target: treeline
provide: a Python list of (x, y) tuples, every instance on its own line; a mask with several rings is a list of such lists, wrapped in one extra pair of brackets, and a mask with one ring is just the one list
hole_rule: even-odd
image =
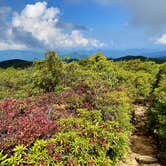
[[(18, 69), (20, 68), (23, 69), (31, 66), (34, 63), (31, 61), (27, 61), (19, 59), (13, 59), (11, 60), (1, 61), (0, 64), (0, 68), (6, 68), (4, 69), (11, 67)], [(117, 61), (128, 61), (137, 59), (138, 61), (138, 59), (142, 61), (151, 61), (155, 62), (159, 64), (165, 63), (166, 61), (166, 57), (153, 58), (141, 56), (137, 56), (130, 55), (126, 56), (118, 58), (108, 58), (108, 60), (112, 60), (116, 62)], [(64, 57), (63, 60), (64, 61), (68, 63), (75, 61), (79, 61), (79, 59), (72, 58), (68, 57)]]
[[(151, 61), (144, 62), (140, 60), (122, 61), (115, 62), (108, 59), (99, 53), (93, 56), (78, 61), (66, 62), (61, 59), (52, 50), (46, 54), (45, 60), (35, 61), (32, 66), (25, 69), (16, 69), (12, 68), (4, 69), (0, 69), (0, 149), (3, 149), (0, 154), (0, 159), (1, 165), (19, 165), (23, 164), (28, 165), (87, 165), (91, 166), (96, 165), (115, 165), (126, 157), (128, 150), (128, 139), (132, 130), (131, 118), (132, 110), (132, 103), (138, 100), (143, 100), (152, 97), (153, 90), (155, 94), (155, 103), (161, 102), (157, 97), (161, 97), (163, 103), (165, 104), (163, 92), (165, 83), (163, 79), (163, 68), (165, 64), (161, 65)], [(156, 132), (156, 125), (162, 126), (163, 121), (157, 124), (158, 119), (155, 119), (155, 123), (150, 124)], [(152, 111), (150, 122), (158, 117)], [(156, 109), (157, 114), (160, 115), (162, 111)]]

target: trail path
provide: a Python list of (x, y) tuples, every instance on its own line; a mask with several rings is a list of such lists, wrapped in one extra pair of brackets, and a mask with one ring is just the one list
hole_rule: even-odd
[(127, 166), (161, 166), (161, 164), (159, 164), (157, 157), (156, 159), (157, 153), (157, 147), (156, 147), (154, 139), (148, 134), (147, 127), (147, 112), (148, 106), (138, 105), (134, 105), (134, 113), (135, 129), (133, 132), (132, 136), (130, 138), (130, 147), (131, 151), (130, 154), (130, 158), (128, 162)]

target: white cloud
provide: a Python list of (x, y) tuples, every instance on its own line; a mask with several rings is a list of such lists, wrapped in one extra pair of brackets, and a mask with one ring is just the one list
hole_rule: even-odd
[(80, 1), (74, 0), (64, 0), (67, 2), (74, 3), (78, 2), (83, 3), (95, 3), (99, 5), (105, 6), (118, 5), (123, 8), (127, 11), (129, 16), (129, 20), (124, 24), (125, 29), (126, 28), (131, 25), (140, 29), (144, 30), (145, 34), (149, 39), (150, 42), (157, 44), (161, 44), (166, 45), (166, 0), (78, 0)]
[(93, 47), (101, 47), (105, 46), (105, 44), (98, 41), (99, 40), (94, 39), (90, 39), (84, 38), (82, 34), (81, 35), (80, 31), (74, 30), (76, 31), (72, 31), (71, 37), (73, 41), (73, 44), (77, 45), (81, 45), (85, 46), (89, 45)]
[(89, 42), (88, 39), (84, 38), (80, 32), (75, 30), (76, 31), (72, 31), (71, 38), (74, 44), (78, 45), (82, 44), (84, 46), (88, 45)]
[(85, 27), (83, 27), (77, 26), (73, 24), (73, 28), (71, 32), (65, 33), (62, 28), (59, 25), (60, 20), (59, 19), (60, 10), (56, 7), (47, 7), (47, 2), (38, 2), (34, 4), (27, 4), (23, 10), (19, 13), (15, 12), (12, 17), (12, 21), (8, 27), (5, 27), (8, 39), (2, 40), (0, 38), (0, 49), (21, 49), (33, 47), (36, 48), (37, 46), (41, 47), (41, 46), (48, 49), (65, 48), (86, 47), (101, 47), (104, 45), (98, 41), (99, 40), (84, 37), (81, 31), (80, 30), (76, 30), (75, 31), (74, 26), (79, 29), (85, 29)]
[(165, 32), (166, 26), (166, 0), (63, 0), (63, 1), (74, 4), (78, 4), (82, 3), (88, 4), (93, 3), (104, 6), (119, 5), (119, 6), (125, 8), (128, 13), (130, 18), (129, 23), (135, 26), (136, 27), (144, 28), (148, 34), (152, 35), (157, 34), (159, 35), (159, 32)]
[(158, 40), (157, 38), (157, 43), (166, 45), (166, 34), (163, 34)]
[(12, 42), (5, 42), (7, 41), (3, 42), (5, 41), (0, 41), (0, 50), (6, 50), (10, 49), (17, 50), (22, 50), (26, 48), (26, 46), (22, 44), (17, 44), (11, 41)]
[(28, 18), (36, 18), (42, 16), (45, 12), (47, 3), (46, 2), (40, 3), (42, 2), (38, 2), (34, 5), (29, 4), (27, 5), (26, 6), (22, 12), (22, 15)]

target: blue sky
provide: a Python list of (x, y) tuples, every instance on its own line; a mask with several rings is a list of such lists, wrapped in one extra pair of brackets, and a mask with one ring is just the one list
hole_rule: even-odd
[(0, 50), (14, 49), (21, 50), (34, 50), (65, 49), (132, 49), (136, 48), (161, 49), (165, 49), (166, 43), (166, 9), (165, 11), (166, 4), (165, 0), (142, 0), (66, 0), (47, 0), (43, 1), (29, 0), (0, 0)]

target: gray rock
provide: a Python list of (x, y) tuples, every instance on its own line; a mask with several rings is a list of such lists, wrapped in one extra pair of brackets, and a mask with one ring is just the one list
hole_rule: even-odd
[(160, 166), (162, 165), (155, 163), (157, 164), (144, 164), (141, 166)]
[(154, 164), (158, 163), (158, 162), (157, 158), (156, 158), (149, 156), (136, 156), (135, 158), (138, 163), (143, 164)]

